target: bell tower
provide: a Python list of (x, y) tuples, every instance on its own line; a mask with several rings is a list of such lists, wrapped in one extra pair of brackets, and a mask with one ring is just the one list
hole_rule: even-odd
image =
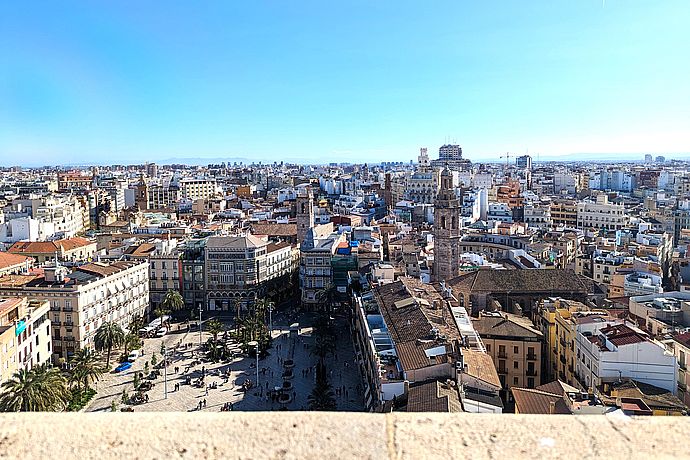
[(434, 223), (433, 227), (434, 239), (434, 254), (433, 281), (438, 282), (448, 280), (459, 275), (460, 256), (459, 251), (459, 242), (461, 235), (460, 223), (461, 205), (455, 194), (452, 172), (446, 167), (441, 171), (441, 186), (434, 204)]
[(298, 190), (296, 201), (297, 241), (300, 246), (302, 244), (308, 232), (314, 225), (314, 216), (313, 193), (312, 188), (308, 186)]

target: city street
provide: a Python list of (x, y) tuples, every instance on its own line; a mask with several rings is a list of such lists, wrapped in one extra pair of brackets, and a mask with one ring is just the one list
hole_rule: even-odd
[[(168, 367), (167, 399), (164, 390), (164, 373), (153, 380), (154, 386), (148, 393), (149, 402), (132, 406), (135, 411), (220, 411), (222, 406), (232, 404), (232, 410), (260, 411), (271, 410), (308, 410), (308, 396), (314, 385), (314, 371), (317, 358), (309, 353), (313, 341), (310, 324), (313, 314), (288, 315), (284, 313), (276, 313), (273, 318), (273, 345), (267, 357), (259, 361), (258, 384), (245, 393), (242, 389), (242, 383), (249, 379), (255, 384), (257, 380), (255, 357), (239, 356), (228, 362), (199, 362), (197, 355), (199, 348), (199, 332), (194, 330), (177, 332), (178, 324), (173, 324), (171, 332), (161, 338), (145, 339), (144, 355), (136, 361), (130, 369), (122, 373), (109, 373), (104, 375), (96, 386), (98, 392), (86, 411), (109, 411), (114, 400), (119, 408), (128, 407), (120, 403), (122, 392), (125, 388), (130, 395), (134, 395), (133, 379), (136, 372), (142, 372), (147, 361), (151, 369), (150, 361), (153, 354), (161, 361), (161, 344), (167, 345), (170, 363)], [(336, 396), (337, 410), (360, 411), (364, 409), (359, 371), (353, 362), (354, 354), (347, 325), (343, 319), (335, 319), (338, 338), (336, 355), (328, 358), (329, 379), (335, 390), (340, 389)], [(284, 381), (291, 382), (291, 388), (285, 392), (291, 396), (290, 402), (284, 404), (270, 400), (265, 391), (284, 386)], [(294, 361), (293, 378), (283, 379), (282, 374), (285, 369), (281, 363), (289, 358)], [(300, 323), (299, 333), (294, 332), (290, 337), (289, 326), (296, 322)], [(202, 374), (202, 370), (206, 375), (202, 386), (196, 388), (193, 384)], [(211, 334), (204, 332), (201, 339), (204, 344)], [(185, 383), (190, 376), (192, 384)], [(229, 379), (224, 378), (229, 371)]]

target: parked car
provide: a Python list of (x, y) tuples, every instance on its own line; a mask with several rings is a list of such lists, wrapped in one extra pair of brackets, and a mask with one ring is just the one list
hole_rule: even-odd
[(131, 368), (132, 367), (132, 363), (128, 361), (121, 363), (115, 370), (115, 372), (122, 372), (127, 370)]
[(133, 362), (135, 361), (142, 355), (141, 350), (134, 350), (130, 352), (128, 356), (128, 360), (129, 362)]
[(166, 335), (166, 329), (164, 328), (160, 328), (156, 333), (156, 337), (162, 337)]

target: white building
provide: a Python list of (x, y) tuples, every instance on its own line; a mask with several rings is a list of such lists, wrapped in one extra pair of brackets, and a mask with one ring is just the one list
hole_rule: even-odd
[(624, 206), (619, 204), (609, 203), (607, 195), (603, 194), (597, 196), (596, 202), (586, 201), (578, 203), (577, 210), (577, 228), (582, 229), (588, 229), (592, 228), (596, 229), (619, 230), (626, 225), (628, 216), (625, 213)]
[(628, 324), (623, 324), (618, 320), (612, 322), (603, 320), (578, 326), (576, 342), (576, 374), (584, 387), (600, 387), (617, 381), (622, 378), (630, 378), (665, 389), (676, 395), (677, 368), (676, 357), (659, 342), (651, 340), (644, 332)]
[(0, 294), (12, 296), (27, 296), (33, 299), (48, 300), (51, 305), (51, 318), (53, 326), (53, 359), (63, 358), (67, 359), (80, 349), (94, 347), (93, 339), (97, 329), (105, 322), (114, 321), (125, 329), (134, 315), (147, 315), (149, 300), (149, 264), (145, 261), (119, 261), (111, 264), (93, 263), (83, 265), (70, 272), (63, 266), (46, 267), (43, 275), (17, 275), (0, 278)]
[(221, 191), (217, 185), (216, 180), (211, 178), (185, 178), (180, 181), (180, 187), (182, 198), (186, 200), (194, 200), (207, 198), (213, 196)]

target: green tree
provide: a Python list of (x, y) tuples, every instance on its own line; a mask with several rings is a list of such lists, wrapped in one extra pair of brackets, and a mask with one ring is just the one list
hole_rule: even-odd
[(335, 410), (337, 406), (334, 393), (331, 385), (327, 377), (326, 367), (323, 363), (319, 362), (316, 369), (316, 380), (314, 388), (308, 397), (309, 409), (316, 411), (322, 411)]
[(134, 333), (129, 332), (125, 334), (123, 341), (124, 349), (124, 355), (127, 356), (130, 350), (136, 350), (142, 346), (142, 339), (138, 335)]
[(70, 362), (71, 367), (70, 372), (70, 381), (76, 383), (78, 389), (81, 391), (83, 386), (84, 391), (90, 390), (90, 383), (98, 381), (102, 375), (105, 369), (101, 364), (96, 354), (85, 348), (76, 353)]
[(138, 335), (139, 330), (143, 328), (147, 324), (143, 316), (138, 314), (133, 314), (131, 318), (127, 328), (130, 334)]
[(175, 312), (180, 310), (184, 308), (185, 304), (184, 300), (181, 294), (176, 290), (169, 289), (166, 293), (160, 307), (167, 312)]
[(94, 339), (95, 348), (98, 352), (105, 350), (107, 351), (106, 367), (109, 368), (109, 363), (112, 349), (123, 345), (125, 334), (119, 324), (112, 322), (105, 322), (100, 326), (96, 332)]
[(24, 369), (19, 370), (8, 380), (2, 383), (1, 387), (3, 391), (0, 395), (0, 410), (6, 412), (29, 411), (58, 411), (64, 409), (71, 396), (64, 376), (59, 369), (50, 367), (46, 365), (39, 365), (28, 371)]

